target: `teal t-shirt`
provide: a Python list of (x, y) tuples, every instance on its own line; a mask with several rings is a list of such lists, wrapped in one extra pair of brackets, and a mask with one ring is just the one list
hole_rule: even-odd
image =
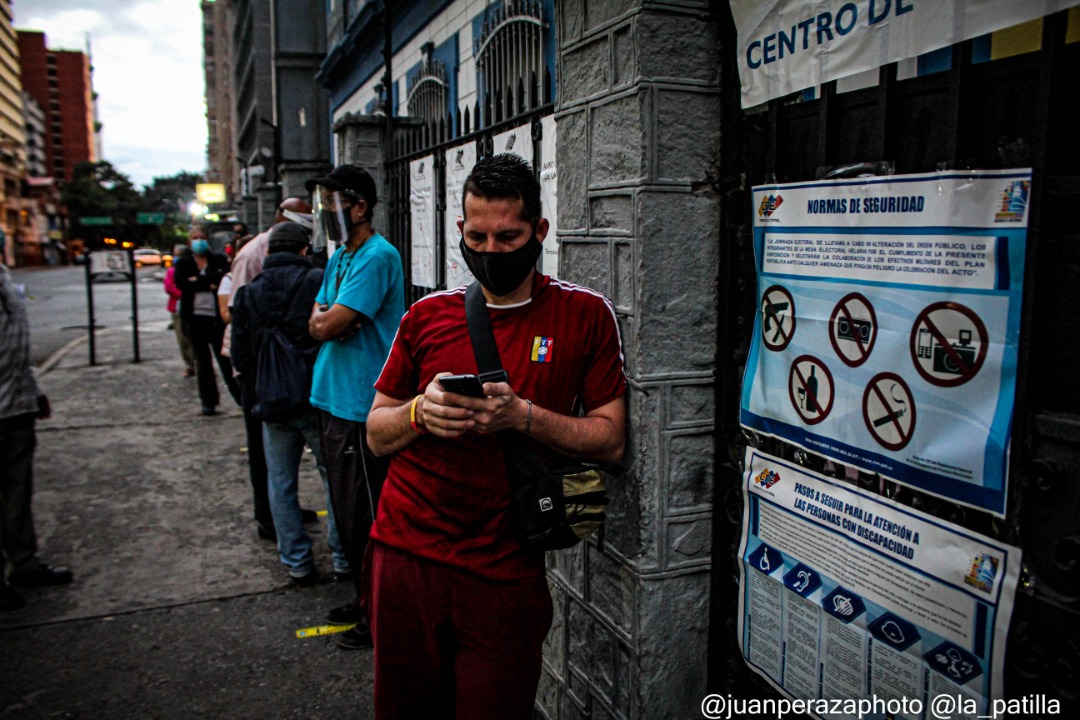
[(375, 395), (374, 385), (389, 353), (401, 319), (405, 312), (403, 271), (399, 253), (385, 238), (376, 232), (354, 253), (345, 252), (344, 247), (335, 252), (328, 263), (316, 303), (328, 306), (340, 304), (362, 314), (365, 318), (358, 333), (345, 340), (329, 340), (322, 344), (315, 364), (312, 385), (311, 404), (341, 419), (365, 423)]

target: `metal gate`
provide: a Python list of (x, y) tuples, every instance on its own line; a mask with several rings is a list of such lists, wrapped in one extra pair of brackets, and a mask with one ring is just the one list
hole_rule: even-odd
[(483, 106), (479, 103), (433, 122), (410, 118), (395, 119), (387, 168), (389, 207), (390, 240), (397, 247), (407, 272), (412, 266), (410, 192), (410, 162), (431, 156), (434, 171), (436, 216), (434, 226), (436, 254), (436, 287), (427, 287), (413, 284), (410, 277), (406, 277), (406, 299), (409, 305), (434, 290), (446, 288), (445, 257), (446, 170), (445, 151), (475, 142), (477, 161), (495, 153), (494, 137), (501, 132), (527, 124), (531, 125), (532, 152), (534, 170), (542, 167), (541, 146), (542, 133), (541, 118), (553, 113), (550, 76), (545, 72), (543, 86), (534, 72), (528, 87), (519, 80), (516, 91), (509, 88), (493, 97), (488, 96)]
[[(1069, 706), (1080, 694), (1080, 335), (1075, 328), (1080, 315), (1080, 231), (1073, 215), (1080, 202), (1080, 134), (1069, 108), (1080, 69), (1080, 42), (1068, 42), (1077, 32), (1067, 11), (1045, 17), (1041, 22), (1041, 40), (1030, 52), (996, 60), (985, 59), (979, 39), (961, 43), (939, 55), (942, 71), (899, 81), (896, 64), (882, 67), (877, 85), (852, 92), (838, 92), (835, 82), (823, 85), (816, 99), (797, 94), (749, 111), (740, 110), (735, 28), (726, 3), (717, 3), (724, 45), (724, 84), (722, 209), (717, 417), (718, 434), (710, 686), (738, 697), (765, 697), (772, 692), (741, 660), (735, 626), (738, 595), (738, 545), (741, 519), (740, 464), (746, 441), (739, 427), (739, 391), (756, 312), (750, 188), (756, 184), (816, 180), (820, 168), (870, 161), (893, 161), (896, 174), (952, 169), (1033, 168), (1033, 178), (1007, 511), (1003, 520), (862, 473), (860, 486), (959, 525), (1024, 548), (1024, 564), (1006, 650), (1005, 691), (1007, 698), (1042, 692)], [(765, 449), (820, 471), (826, 466), (822, 459), (776, 440)]]

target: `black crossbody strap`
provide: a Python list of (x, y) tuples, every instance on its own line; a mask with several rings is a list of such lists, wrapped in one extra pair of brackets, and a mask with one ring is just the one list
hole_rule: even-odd
[[(491, 325), (486, 299), (478, 282), (475, 281), (466, 288), (465, 303), (467, 324), (481, 382), (509, 381), (503, 368)], [(535, 454), (521, 435), (513, 430), (504, 430), (496, 434), (505, 453), (535, 457)]]
[(474, 282), (467, 287), (465, 296), (466, 318), (473, 350), (482, 382), (492, 382), (506, 379), (498, 349), (495, 341), (485, 297), (478, 282)]

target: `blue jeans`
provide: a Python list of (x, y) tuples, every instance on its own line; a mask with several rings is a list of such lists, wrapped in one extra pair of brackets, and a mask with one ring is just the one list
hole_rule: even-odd
[[(293, 577), (303, 577), (314, 569), (314, 557), (311, 538), (303, 526), (298, 495), (299, 466), (302, 458), (305, 442), (311, 447), (324, 487), (328, 494), (327, 474), (322, 455), (317, 415), (315, 411), (286, 422), (263, 422), (263, 433), (265, 457), (268, 468), (268, 486), (270, 507), (278, 540), (279, 558)], [(327, 539), (333, 558), (335, 572), (348, 572), (349, 565), (340, 541), (331, 503), (327, 496)]]

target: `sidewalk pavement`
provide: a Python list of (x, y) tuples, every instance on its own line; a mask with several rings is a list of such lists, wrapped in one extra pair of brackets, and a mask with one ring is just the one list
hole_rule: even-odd
[[(70, 586), (20, 590), (29, 602), (24, 609), (0, 614), (0, 718), (248, 718), (371, 717), (372, 652), (338, 649), (332, 635), (298, 638), (296, 630), (324, 626), (326, 610), (349, 601), (352, 587), (328, 580), (306, 590), (293, 587), (272, 543), (257, 538), (252, 513), (242, 416), (238, 408), (223, 405), (221, 416), (202, 417), (194, 378), (182, 378), (183, 367), (173, 332), (163, 323), (140, 325), (140, 364), (132, 363), (131, 327), (97, 333), (97, 366), (89, 366), (86, 342), (71, 345), (44, 365), (38, 381), (52, 402), (53, 418), (38, 423), (33, 507), (42, 560), (71, 567), (76, 578)], [(300, 473), (303, 506), (323, 511), (327, 501), (310, 455)], [(309, 529), (315, 541), (319, 570), (332, 578), (324, 521)]]

